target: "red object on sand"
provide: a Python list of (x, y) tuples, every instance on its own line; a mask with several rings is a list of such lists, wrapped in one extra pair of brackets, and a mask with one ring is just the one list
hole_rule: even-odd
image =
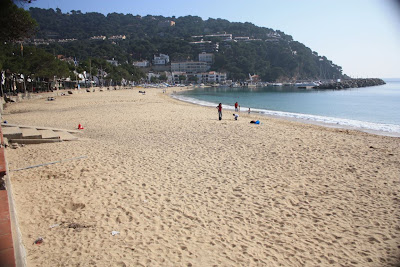
[(38, 239), (34, 241), (34, 244), (38, 244), (39, 245), (43, 243), (43, 239), (44, 238), (40, 237)]
[(82, 125), (80, 123), (78, 126), (78, 129), (84, 129)]

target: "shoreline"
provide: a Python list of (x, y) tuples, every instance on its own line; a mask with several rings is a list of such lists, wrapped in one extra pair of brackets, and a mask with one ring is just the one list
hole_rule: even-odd
[[(279, 111), (256, 109), (252, 109), (251, 114), (258, 114), (262, 116), (290, 121), (295, 121), (301, 123), (314, 125), (318, 125), (323, 127), (358, 131), (371, 134), (399, 138), (400, 136), (400, 132), (392, 131), (379, 130), (371, 128), (364, 127), (351, 125), (352, 124), (362, 124), (371, 125), (371, 127), (383, 127), (387, 125), (387, 127), (392, 127), (397, 126), (400, 130), (400, 126), (396, 125), (386, 124), (382, 124), (345, 119), (315, 115)], [(183, 102), (190, 103), (196, 105), (208, 107), (213, 107), (218, 104), (200, 100), (190, 97), (182, 96), (187, 99), (179, 98), (179, 94), (175, 95), (174, 94), (170, 94), (172, 98), (176, 99)], [(229, 105), (223, 105), (224, 109), (234, 111), (234, 107)], [(247, 111), (242, 111), (238, 114), (247, 114)], [(242, 106), (243, 110), (247, 110), (249, 107), (243, 107)], [(334, 122), (326, 122), (326, 120), (332, 121)], [(187, 90), (193, 90), (193, 88)]]
[[(294, 266), (298, 265), (325, 266), (334, 264), (346, 266), (375, 265), (396, 265), (398, 261), (400, 230), (398, 226), (399, 212), (398, 208), (400, 145), (397, 139), (354, 131), (346, 131), (261, 116), (257, 114), (244, 114), (236, 121), (227, 111), (220, 122), (215, 108), (206, 108), (177, 100), (157, 89), (146, 88), (146, 94), (137, 93), (141, 88), (121, 90), (59, 96), (53, 101), (35, 99), (7, 105), (4, 117), (9, 123), (68, 129), (76, 128), (79, 122), (84, 128), (78, 141), (31, 145), (15, 149), (7, 148), (7, 159), (10, 170), (84, 156), (81, 160), (70, 161), (9, 173), (28, 266), (74, 266), (78, 265), (111, 266), (239, 266)], [(248, 120), (262, 117), (262, 125), (249, 125)], [(31, 244), (39, 237), (44, 237), (41, 245)]]

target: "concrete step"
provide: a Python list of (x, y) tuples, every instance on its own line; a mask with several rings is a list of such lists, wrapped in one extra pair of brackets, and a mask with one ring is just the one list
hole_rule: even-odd
[(4, 127), (2, 128), (3, 136), (9, 139), (21, 139), (22, 137), (22, 132), (20, 128), (18, 127)]
[[(45, 143), (46, 141), (41, 142), (37, 141), (31, 141), (35, 139), (40, 140), (48, 140), (69, 141), (78, 140), (78, 138), (71, 133), (77, 134), (82, 132), (81, 131), (73, 130), (54, 129), (45, 127), (25, 126), (19, 126), (7, 124), (2, 124), (2, 128), (3, 136), (10, 141), (9, 143), (13, 142), (20, 143)], [(21, 141), (21, 139), (27, 139), (26, 142)]]
[(61, 140), (59, 139), (27, 139), (23, 138), (25, 139), (14, 139), (10, 140), (10, 143), (27, 144), (35, 144), (48, 143), (52, 143), (61, 142)]
[(69, 141), (78, 140), (78, 138), (68, 132), (62, 131), (54, 131), (55, 134), (59, 136), (60, 140), (65, 141)]
[(35, 126), (19, 125), (7, 123), (1, 123), (1, 125), (3, 129), (11, 127), (31, 128), (34, 128), (40, 130), (49, 130), (60, 131), (64, 131), (72, 133), (81, 133), (81, 131), (79, 130), (71, 130), (59, 129), (47, 127)]
[(59, 139), (59, 135), (57, 135), (54, 131), (45, 129), (45, 130), (38, 129), (38, 130), (41, 135), (43, 139)]
[[(33, 128), (21, 128), (22, 134), (22, 138), (25, 139), (41, 139), (42, 137), (40, 133), (37, 129)], [(15, 137), (14, 139), (16, 139)]]

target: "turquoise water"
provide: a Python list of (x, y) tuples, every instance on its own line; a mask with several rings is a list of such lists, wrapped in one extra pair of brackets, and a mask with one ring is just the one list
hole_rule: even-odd
[(272, 115), (337, 125), (342, 126), (346, 126), (369, 130), (400, 134), (400, 79), (386, 79), (386, 85), (370, 87), (341, 90), (310, 90), (300, 89), (293, 87), (277, 87), (271, 86), (259, 88), (198, 88), (178, 94), (176, 97), (182, 100), (208, 106), (215, 106), (220, 102), (223, 104), (225, 109), (233, 109), (233, 105), (237, 101), (241, 107), (241, 111), (244, 112), (250, 107), (252, 111), (268, 115)]

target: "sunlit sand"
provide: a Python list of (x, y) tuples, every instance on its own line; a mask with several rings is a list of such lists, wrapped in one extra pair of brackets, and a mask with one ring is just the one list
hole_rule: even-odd
[[(400, 139), (347, 130), (333, 129), (241, 113), (236, 122), (231, 112), (223, 110), (223, 119), (219, 122), (217, 109), (197, 106), (171, 99), (159, 89), (146, 89), (146, 94), (139, 94), (137, 89), (75, 94), (57, 97), (54, 101), (36, 99), (8, 105), (3, 119), (15, 124), (44, 126), (65, 129), (76, 129), (79, 123), (84, 127), (78, 141), (23, 146), (17, 149), (7, 149), (7, 158), (10, 170), (51, 162), (83, 157), (78, 159), (10, 173), (28, 266), (325, 266), (330, 265), (353, 266), (383, 266), (396, 264), (400, 253), (399, 202)], [(43, 244), (33, 244), (38, 237), (43, 237)], [(250, 120), (261, 120), (261, 125), (250, 124)]]

